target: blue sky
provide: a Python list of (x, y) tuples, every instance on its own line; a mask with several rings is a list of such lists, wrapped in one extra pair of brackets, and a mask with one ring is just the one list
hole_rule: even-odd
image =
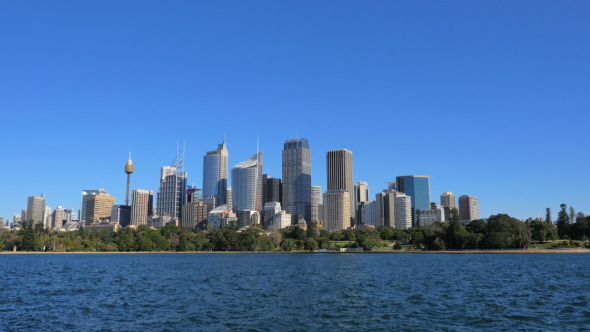
[(480, 197), (480, 218), (503, 212), (519, 218), (535, 217), (547, 207), (556, 212), (562, 202), (590, 215), (588, 134), (590, 92), (590, 2), (582, 1), (139, 1), (7, 1), (0, 3), (0, 175), (0, 216), (7, 218), (25, 208), (28, 196), (46, 194), (48, 205), (79, 209), (81, 190), (103, 187), (124, 204), (126, 174), (122, 171), (130, 150), (135, 167), (130, 187), (157, 191), (160, 167), (170, 164), (175, 156), (177, 138), (186, 142), (185, 168), (192, 184), (202, 186), (202, 157), (227, 135), (230, 167), (256, 153), (257, 135), (264, 155), (264, 172), (280, 178), (282, 143), (296, 136), (308, 138), (312, 152), (312, 184), (326, 187), (325, 151), (344, 147), (354, 152), (354, 181), (368, 181), (372, 197), (398, 175), (419, 174), (430, 175), (432, 202), (446, 191)]

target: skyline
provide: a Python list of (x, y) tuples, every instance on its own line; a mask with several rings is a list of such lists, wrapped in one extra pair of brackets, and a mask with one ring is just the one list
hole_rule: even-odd
[(227, 137), (230, 168), (255, 153), (257, 135), (264, 155), (263, 173), (281, 178), (281, 152), (285, 140), (304, 136), (310, 143), (313, 184), (326, 191), (326, 151), (345, 148), (353, 152), (354, 182), (367, 181), (371, 199), (399, 175), (429, 175), (432, 202), (446, 191), (479, 197), (480, 218), (503, 212), (520, 219), (544, 215), (544, 208), (552, 208), (554, 219), (561, 202), (590, 215), (587, 139), (583, 137), (590, 101), (590, 49), (585, 34), (590, 25), (582, 14), (590, 9), (586, 2), (449, 2), (340, 2), (304, 3), (272, 1), (211, 3), (132, 1), (120, 4), (113, 2), (3, 3), (0, 26), (5, 31), (0, 40), (9, 52), (1, 52), (0, 109), (2, 113), (0, 217), (11, 218), (27, 205), (27, 197), (46, 193), (48, 206), (79, 209), (82, 190), (104, 188), (123, 205), (127, 180), (123, 169), (130, 151), (135, 168), (130, 188), (158, 191), (160, 167), (173, 164), (177, 139), (186, 142), (185, 168), (189, 182), (202, 188), (203, 156)]

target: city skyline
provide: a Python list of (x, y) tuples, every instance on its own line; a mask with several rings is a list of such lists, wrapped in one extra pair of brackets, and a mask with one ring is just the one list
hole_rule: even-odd
[[(185, 167), (189, 182), (202, 187), (203, 156), (226, 137), (230, 166), (251, 156), (258, 135), (264, 158), (264, 173), (281, 179), (281, 152), (285, 140), (300, 136), (309, 139), (312, 163), (312, 183), (326, 191), (325, 152), (345, 148), (354, 153), (354, 180), (368, 182), (371, 200), (399, 175), (424, 174), (430, 177), (431, 202), (445, 192), (478, 197), (480, 218), (503, 212), (520, 219), (545, 215), (544, 208), (552, 208), (554, 220), (561, 202), (590, 215), (588, 156), (583, 134), (590, 102), (586, 96), (590, 82), (590, 49), (584, 33), (590, 25), (581, 14), (590, 8), (586, 2), (437, 3), (375, 3), (347, 2), (299, 3), (271, 2), (222, 4), (181, 2), (168, 4), (146, 1), (139, 12), (132, 3), (112, 4), (93, 2), (63, 5), (6, 3), (0, 24), (5, 33), (0, 40), (11, 51), (0, 54), (4, 66), (0, 83), (0, 109), (3, 115), (0, 204), (0, 217), (11, 219), (27, 207), (27, 198), (45, 193), (47, 206), (79, 209), (81, 190), (103, 188), (116, 198), (116, 205), (124, 204), (126, 184), (125, 163), (131, 151), (134, 167), (130, 188), (157, 192), (159, 170), (174, 161), (176, 139), (186, 142)], [(559, 176), (559, 182), (546, 180)]]

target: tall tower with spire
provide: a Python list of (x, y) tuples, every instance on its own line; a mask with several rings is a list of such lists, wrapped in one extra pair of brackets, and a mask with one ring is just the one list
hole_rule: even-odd
[(125, 172), (127, 175), (127, 181), (126, 198), (125, 203), (128, 207), (130, 205), (129, 202), (130, 181), (130, 176), (134, 171), (134, 167), (131, 158), (131, 153), (129, 153), (129, 158), (125, 166)]
[(165, 166), (161, 168), (160, 183), (159, 189), (157, 195), (157, 203), (156, 210), (158, 215), (163, 216), (170, 216), (171, 218), (180, 220), (182, 215), (182, 206), (186, 204), (187, 186), (187, 175), (184, 169), (184, 145), (181, 153), (177, 146), (177, 154), (171, 166)]

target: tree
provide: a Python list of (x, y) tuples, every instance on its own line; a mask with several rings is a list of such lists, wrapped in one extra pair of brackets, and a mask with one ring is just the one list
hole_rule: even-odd
[(307, 234), (306, 233), (301, 227), (297, 226), (291, 231), (291, 233), (290, 237), (293, 239), (301, 241), (303, 241), (307, 238)]
[(307, 238), (317, 239), (318, 238), (317, 223), (312, 221), (311, 221), (307, 223), (307, 230), (306, 232)]
[(35, 221), (31, 220), (23, 223), (23, 227), (21, 245), (20, 249), (26, 251), (38, 251), (40, 248), (40, 244), (39, 239), (33, 227), (34, 222)]
[(482, 240), (482, 246), (486, 249), (507, 249), (511, 248), (520, 249), (527, 248), (531, 241), (531, 231), (529, 225), (505, 214), (500, 214), (496, 215), (490, 216), (486, 233)]
[(584, 219), (586, 217), (584, 213), (580, 212), (578, 212), (576, 216), (576, 217), (575, 221), (578, 222), (580, 220)]
[(560, 238), (565, 238), (569, 237), (569, 230), (570, 232), (569, 222), (570, 222), (566, 204), (561, 204), (560, 206), (561, 210), (558, 214), (557, 225), (558, 234)]
[(551, 210), (550, 208), (546, 208), (546, 218), (545, 220), (548, 224), (552, 224), (551, 214)]
[(312, 237), (308, 237), (305, 241), (304, 248), (305, 250), (314, 251), (318, 249), (318, 245), (316, 241)]
[(547, 234), (551, 226), (545, 222), (543, 222), (539, 220), (532, 220), (530, 224), (532, 240), (541, 243), (545, 242), (547, 238)]
[(296, 245), (294, 239), (284, 238), (281, 244), (281, 250), (284, 251), (292, 251), (295, 247)]
[(570, 223), (574, 223), (575, 222), (575, 218), (576, 216), (574, 208), (570, 206), (569, 220)]
[(466, 230), (471, 233), (473, 233), (485, 235), (487, 228), (487, 224), (484, 220), (480, 219), (479, 219), (471, 221), (466, 227)]

